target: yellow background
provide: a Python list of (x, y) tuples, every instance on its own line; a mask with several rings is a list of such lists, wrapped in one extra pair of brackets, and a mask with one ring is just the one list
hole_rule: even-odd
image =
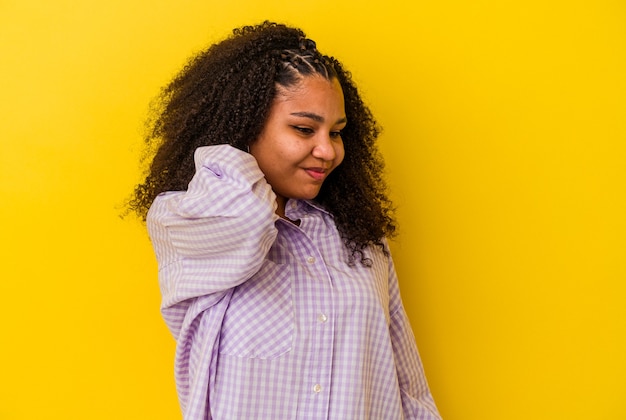
[(173, 376), (174, 343), (160, 317), (155, 261), (143, 226), (134, 220), (120, 220), (118, 207), (139, 179), (140, 136), (148, 102), (194, 51), (226, 35), (234, 26), (270, 19), (301, 26), (325, 52), (338, 56), (350, 69), (385, 130), (381, 142), (402, 231), (393, 248), (404, 296), (434, 396), (445, 420), (626, 419), (626, 190), (626, 5), (622, 0), (428, 1), (341, 2), (117, 0), (101, 1), (0, 0), (0, 239), (2, 258), (0, 289), (0, 420), (43, 419), (179, 419)]

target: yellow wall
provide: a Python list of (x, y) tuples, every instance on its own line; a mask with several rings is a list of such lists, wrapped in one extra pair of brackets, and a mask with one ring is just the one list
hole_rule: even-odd
[(404, 296), (435, 397), (445, 420), (625, 419), (624, 378), (626, 374), (626, 190), (626, 9), (620, 0), (431, 1), (337, 2), (236, 1), (0, 1), (0, 242), (3, 266), (0, 283), (0, 419), (173, 419), (179, 415), (172, 374), (174, 343), (160, 318), (155, 263), (145, 231), (139, 223), (119, 220), (117, 207), (138, 179), (139, 136), (147, 102), (193, 52), (236, 26), (269, 18), (302, 26), (324, 50), (341, 58), (351, 70), (386, 131), (381, 141), (402, 229), (394, 248)]

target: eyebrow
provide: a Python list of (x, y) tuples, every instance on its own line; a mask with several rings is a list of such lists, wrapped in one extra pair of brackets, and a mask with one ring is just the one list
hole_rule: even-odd
[[(324, 122), (324, 118), (321, 116), (317, 114), (309, 112), (294, 112), (289, 115), (307, 118), (311, 119), (317, 122)], [(348, 122), (347, 121), (347, 117), (343, 117), (338, 120), (335, 124), (339, 124)]]

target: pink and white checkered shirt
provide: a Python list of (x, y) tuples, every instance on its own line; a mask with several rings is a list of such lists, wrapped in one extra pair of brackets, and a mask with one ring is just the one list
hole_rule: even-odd
[(440, 419), (428, 387), (410, 326), (402, 304), (393, 262), (378, 249), (368, 249), (373, 266), (347, 265), (347, 252), (330, 214), (310, 201), (288, 200), (286, 211), (287, 218), (301, 221), (298, 226), (275, 215), (275, 196), (252, 156), (226, 145), (200, 147), (195, 153), (196, 173), (187, 191), (163, 193), (155, 199), (148, 216), (148, 227), (158, 261), (163, 317), (177, 341), (175, 372), (178, 394), (185, 419), (247, 420), (316, 419)]

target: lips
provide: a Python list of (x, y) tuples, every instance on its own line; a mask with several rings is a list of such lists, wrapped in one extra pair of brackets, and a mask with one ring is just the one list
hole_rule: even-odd
[(324, 179), (327, 171), (323, 168), (313, 167), (311, 168), (304, 168), (305, 172), (311, 177), (316, 180), (320, 181)]

